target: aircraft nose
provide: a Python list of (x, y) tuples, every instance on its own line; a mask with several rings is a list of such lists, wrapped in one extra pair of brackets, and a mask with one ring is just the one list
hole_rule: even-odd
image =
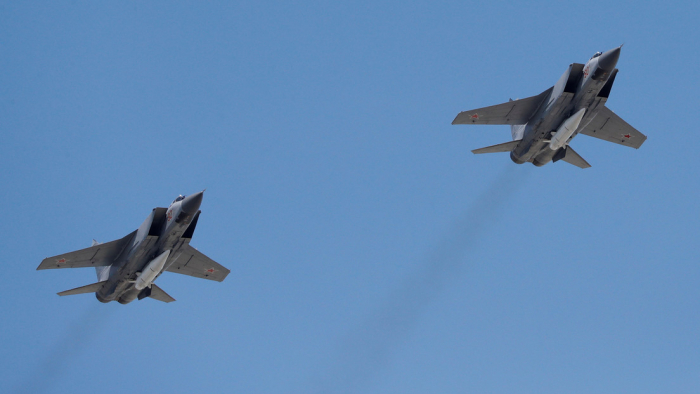
[(204, 190), (195, 194), (188, 196), (182, 201), (181, 208), (185, 213), (192, 214), (196, 213), (198, 211), (202, 201)]
[(600, 56), (598, 60), (598, 66), (604, 70), (610, 72), (614, 69), (618, 61), (622, 47), (618, 47), (607, 51)]

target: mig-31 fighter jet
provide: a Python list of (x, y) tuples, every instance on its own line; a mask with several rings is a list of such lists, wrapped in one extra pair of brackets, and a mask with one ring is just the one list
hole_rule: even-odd
[(647, 137), (626, 122), (605, 106), (618, 71), (615, 67), (620, 56), (621, 46), (602, 53), (598, 52), (585, 64), (573, 63), (553, 87), (536, 96), (463, 112), (457, 115), (452, 124), (470, 124), (511, 125), (512, 141), (479, 149), (473, 150), (474, 154), (501, 152), (510, 152), (511, 160), (518, 164), (529, 162), (541, 167), (551, 161), (563, 160), (581, 168), (589, 168), (589, 164), (569, 146), (572, 139), (579, 133), (634, 148), (639, 148)]
[(37, 269), (73, 268), (92, 267), (96, 268), (98, 282), (58, 293), (61, 296), (95, 292), (98, 300), (105, 303), (115, 300), (122, 304), (126, 304), (134, 300), (149, 297), (165, 302), (176, 301), (152, 282), (164, 271), (173, 272), (222, 282), (230, 271), (189, 245), (201, 211), (199, 210), (203, 197), (203, 191), (189, 196), (178, 196), (168, 208), (155, 208), (138, 229), (121, 239), (101, 244), (94, 241), (92, 247), (44, 259)]

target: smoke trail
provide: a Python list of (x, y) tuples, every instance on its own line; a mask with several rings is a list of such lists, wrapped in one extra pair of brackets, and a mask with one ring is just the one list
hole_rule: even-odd
[(69, 326), (46, 356), (31, 374), (27, 380), (16, 388), (15, 393), (37, 393), (44, 392), (51, 387), (65, 370), (75, 366), (74, 360), (82, 354), (86, 349), (90, 348), (96, 336), (107, 321), (109, 316), (114, 309), (100, 303), (95, 302), (86, 308)]
[(498, 218), (509, 197), (513, 196), (517, 190), (523, 183), (524, 172), (517, 167), (509, 164), (483, 193), (477, 199), (454, 223), (444, 238), (424, 262), (422, 271), (408, 279), (404, 285), (395, 291), (383, 305), (341, 343), (337, 352), (337, 357), (321, 381), (316, 383), (314, 392), (323, 393), (341, 393), (364, 392), (378, 374), (388, 366), (390, 358), (400, 339), (418, 322), (420, 315), (432, 301), (446, 286), (449, 280), (465, 269), (467, 253), (474, 248), (482, 235)]

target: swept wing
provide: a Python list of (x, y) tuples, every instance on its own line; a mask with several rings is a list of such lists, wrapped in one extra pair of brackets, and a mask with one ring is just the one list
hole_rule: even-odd
[(458, 124), (470, 124), (515, 125), (526, 124), (545, 99), (551, 94), (553, 87), (538, 95), (527, 98), (512, 101), (492, 106), (466, 111), (459, 113), (452, 123), (453, 125)]
[(231, 271), (211, 259), (188, 244), (183, 246), (183, 250), (179, 257), (165, 271), (183, 274), (199, 278), (213, 280), (221, 282)]
[(643, 144), (647, 137), (626, 122), (607, 107), (602, 107), (594, 119), (579, 133), (630, 147), (638, 148)]
[(47, 258), (42, 261), (36, 270), (63, 268), (78, 268), (102, 266), (106, 266), (112, 264), (122, 251), (129, 243), (136, 232), (135, 231), (121, 239), (97, 245), (87, 248)]

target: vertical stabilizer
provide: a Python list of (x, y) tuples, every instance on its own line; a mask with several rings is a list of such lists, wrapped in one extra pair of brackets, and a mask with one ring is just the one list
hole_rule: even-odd
[[(97, 266), (96, 268), (95, 266), (97, 277), (98, 282), (101, 282), (105, 281), (109, 279), (109, 273), (111, 266)], [(91, 246), (95, 246), (100, 244), (99, 242), (93, 239), (92, 242)]]
[(108, 280), (111, 267), (112, 266), (98, 266), (100, 267), (95, 267), (98, 281), (100, 282)]
[[(521, 140), (523, 137), (525, 125), (511, 125), (511, 131), (512, 139), (513, 141), (517, 140)], [(512, 102), (514, 101), (511, 97), (508, 102)]]
[(510, 125), (511, 129), (512, 139), (513, 141), (517, 140), (521, 140), (523, 137), (524, 132), (525, 128), (526, 125)]

